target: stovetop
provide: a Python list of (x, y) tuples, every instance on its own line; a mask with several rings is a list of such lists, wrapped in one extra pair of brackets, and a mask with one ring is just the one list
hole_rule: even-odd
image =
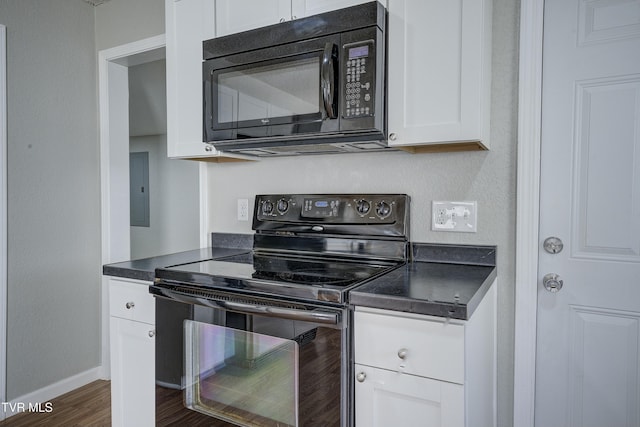
[(408, 258), (409, 196), (400, 194), (277, 194), (256, 196), (253, 213), (254, 242), (252, 251), (240, 255), (157, 269), (155, 288), (180, 288), (180, 292), (188, 292), (189, 286), (198, 291), (231, 291), (262, 296), (346, 305), (348, 291), (405, 263)]
[(378, 261), (364, 262), (360, 260), (350, 260), (327, 258), (316, 258), (281, 255), (261, 255), (250, 252), (222, 259), (208, 260), (159, 269), (155, 273), (159, 281), (186, 284), (205, 289), (214, 289), (224, 291), (243, 291), (248, 293), (320, 301), (342, 304), (346, 302), (346, 291), (404, 264), (396, 261)]

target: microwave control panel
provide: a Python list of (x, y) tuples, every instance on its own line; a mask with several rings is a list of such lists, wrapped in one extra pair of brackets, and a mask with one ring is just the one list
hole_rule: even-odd
[(342, 61), (344, 73), (342, 96), (343, 108), (343, 117), (347, 119), (371, 116), (375, 115), (375, 73), (376, 67), (375, 48), (373, 39), (365, 41), (347, 44), (343, 46), (343, 56)]

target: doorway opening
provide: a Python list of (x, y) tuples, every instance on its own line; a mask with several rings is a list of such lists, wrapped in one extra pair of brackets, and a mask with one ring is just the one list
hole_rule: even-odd
[[(105, 264), (198, 248), (201, 242), (200, 229), (201, 194), (200, 182), (201, 166), (196, 162), (168, 159), (166, 148), (166, 94), (165, 35), (160, 35), (99, 52), (99, 95), (102, 217), (102, 263)], [(149, 152), (149, 227), (132, 226), (130, 218), (130, 185), (129, 162), (131, 152)], [(108, 279), (102, 278), (102, 367), (105, 379), (109, 377), (109, 358)]]
[[(198, 164), (192, 161), (168, 159), (167, 152), (166, 64), (164, 58), (128, 67), (129, 109), (129, 145), (130, 171), (134, 170), (138, 172), (135, 176), (130, 173), (130, 212), (136, 214), (135, 218), (143, 221), (133, 221), (134, 216), (130, 214), (130, 259), (138, 259), (193, 249), (199, 246), (199, 171)], [(134, 167), (143, 165), (138, 162), (132, 164), (131, 159), (141, 159), (146, 156), (146, 170)], [(146, 177), (146, 184), (138, 181)]]

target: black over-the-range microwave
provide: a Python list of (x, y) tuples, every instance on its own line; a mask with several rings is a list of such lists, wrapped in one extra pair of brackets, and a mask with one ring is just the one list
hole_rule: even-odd
[(220, 150), (257, 156), (271, 156), (388, 150), (386, 139), (386, 10), (377, 0), (355, 6), (213, 39), (203, 42), (203, 140)]

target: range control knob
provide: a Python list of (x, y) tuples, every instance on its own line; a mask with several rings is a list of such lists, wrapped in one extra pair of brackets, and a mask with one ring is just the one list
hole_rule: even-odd
[(381, 201), (376, 204), (376, 214), (382, 219), (386, 218), (387, 217), (391, 214), (391, 206), (388, 202), (384, 201)]
[(363, 215), (367, 214), (370, 210), (371, 206), (369, 202), (363, 199), (356, 201), (356, 210), (359, 214)]
[(267, 215), (271, 215), (273, 213), (274, 207), (273, 203), (271, 201), (267, 200), (263, 202), (262, 206), (262, 210), (263, 214)]
[(282, 214), (286, 213), (289, 208), (289, 202), (283, 198), (281, 199), (279, 199), (277, 203), (277, 209), (280, 214)]

